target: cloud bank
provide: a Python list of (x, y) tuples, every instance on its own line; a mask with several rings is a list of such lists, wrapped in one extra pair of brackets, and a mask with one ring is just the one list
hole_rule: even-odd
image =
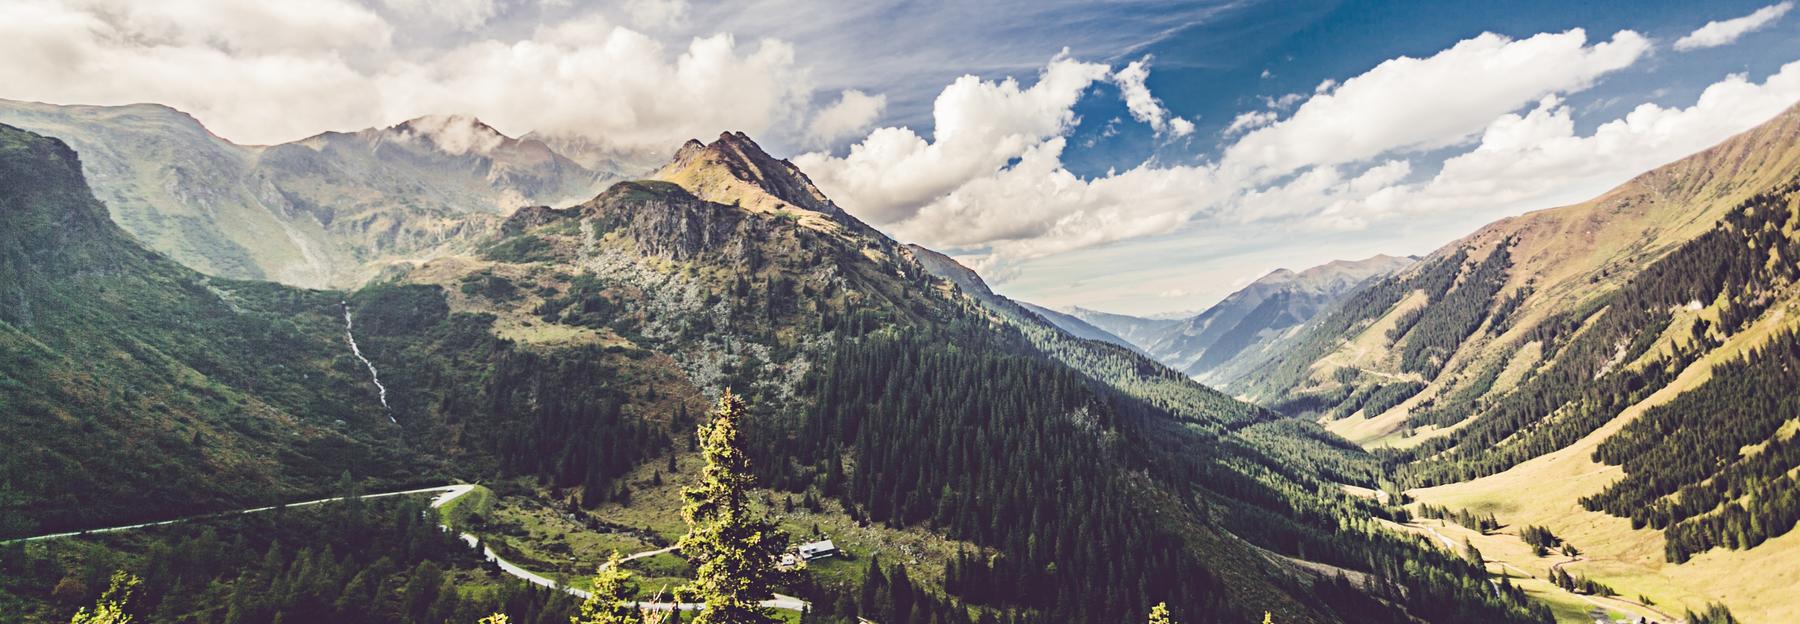
[[(1270, 98), (1265, 109), (1244, 114), (1224, 130), (1228, 142), (1216, 163), (1166, 164), (1149, 161), (1129, 169), (1083, 179), (1062, 165), (1077, 102), (1098, 82), (1111, 79), (1140, 113), (1132, 116), (1156, 129), (1160, 105), (1143, 85), (1147, 64), (1134, 62), (1117, 71), (1064, 56), (1052, 60), (1029, 87), (1014, 79), (986, 81), (967, 75), (944, 88), (933, 106), (934, 134), (929, 138), (909, 128), (878, 127), (840, 156), (816, 151), (795, 159), (838, 204), (904, 239), (960, 252), (962, 258), (988, 270), (1095, 245), (1201, 227), (1272, 223), (1313, 230), (1354, 230), (1421, 213), (1477, 213), (1545, 207), (1588, 198), (1641, 172), (1752, 127), (1800, 99), (1800, 65), (1789, 65), (1760, 84), (1734, 74), (1713, 85), (1688, 109), (1646, 104), (1584, 136), (1577, 134), (1564, 98), (1648, 57), (1652, 42), (1630, 30), (1596, 41), (1575, 29), (1518, 39), (1482, 33), (1426, 58), (1393, 58), (1355, 77), (1323, 83), (1310, 95)], [(1421, 167), (1435, 165), (1445, 149), (1453, 151), (1434, 172)]]
[[(242, 143), (272, 143), (298, 139), (324, 129), (355, 130), (431, 114), (471, 114), (512, 135), (535, 131), (577, 135), (613, 148), (666, 151), (683, 140), (731, 129), (757, 134), (798, 133), (810, 117), (813, 88), (808, 69), (797, 63), (792, 45), (776, 39), (742, 43), (728, 33), (696, 38), (674, 47), (599, 15), (581, 17), (505, 39), (473, 34), (445, 49), (422, 55), (397, 46), (396, 27), (372, 8), (344, 0), (297, 3), (248, 3), (205, 0), (55, 2), (22, 0), (0, 6), (0, 97), (104, 105), (155, 101), (192, 113), (223, 137)], [(495, 2), (476, 0), (426, 7), (411, 0), (388, 0), (381, 8), (400, 17), (422, 11), (456, 29), (472, 28), (494, 17)], [(683, 2), (640, 2), (645, 21), (679, 19)], [(844, 110), (821, 127), (843, 123)]]

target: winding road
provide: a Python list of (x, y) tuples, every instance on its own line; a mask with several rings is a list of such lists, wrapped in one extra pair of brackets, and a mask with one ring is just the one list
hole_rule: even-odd
[[(348, 500), (348, 497), (332, 497), (287, 504), (189, 516), (168, 520), (78, 531), (57, 533), (0, 541), (0, 544), (19, 543), (124, 531), (196, 521), (317, 505)], [(504, 573), (539, 586), (560, 590), (586, 599), (591, 592), (573, 587), (559, 587), (556, 581), (526, 569), (502, 558), (491, 548), (482, 544), (478, 536), (467, 532), (459, 532), (459, 537), (472, 548), (480, 546), (485, 559), (495, 563)], [(397, 496), (436, 493), (429, 506), (436, 509), (473, 491), (476, 486), (469, 484), (452, 484), (441, 486), (362, 495), (354, 498), (364, 500)], [(808, 602), (797, 597), (775, 593), (774, 598), (761, 602), (763, 607), (794, 611), (804, 611), (810, 606)], [(636, 606), (651, 610), (698, 610), (704, 608), (704, 603), (640, 602)], [(621, 558), (622, 563), (674, 551), (676, 546), (637, 553)]]

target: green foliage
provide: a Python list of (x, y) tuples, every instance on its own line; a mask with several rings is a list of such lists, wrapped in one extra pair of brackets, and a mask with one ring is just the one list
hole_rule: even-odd
[(1540, 549), (1548, 549), (1562, 544), (1562, 539), (1556, 536), (1546, 527), (1534, 525), (1528, 525), (1520, 530), (1520, 538), (1527, 544)]
[[(1176, 624), (1170, 615), (1167, 604), (1159, 602), (1151, 608), (1148, 617), (1148, 624)], [(1269, 615), (1265, 611), (1265, 622), (1269, 621)]]
[(461, 292), (467, 295), (483, 297), (495, 302), (507, 302), (515, 300), (519, 297), (519, 290), (516, 285), (506, 278), (494, 275), (489, 270), (467, 276), (462, 279), (460, 288)]
[[(504, 576), (454, 535), (439, 528), (435, 516), (422, 500), (376, 499), (357, 505), (338, 503), (185, 523), (93, 538), (36, 544), (0, 561), (0, 595), (45, 596), (61, 578), (84, 578), (91, 567), (121, 568), (141, 579), (123, 612), (146, 622), (330, 622), (346, 624), (435, 624), (447, 621), (468, 622), (497, 611), (512, 614), (519, 624), (567, 624), (576, 604), (565, 594), (537, 588)], [(124, 601), (111, 593), (102, 603)]]
[(108, 588), (91, 610), (84, 607), (72, 617), (71, 624), (129, 624), (135, 620), (126, 610), (132, 594), (141, 582), (139, 578), (121, 570), (114, 573), (110, 580)]
[(518, 264), (549, 261), (555, 258), (552, 247), (549, 242), (541, 237), (526, 234), (506, 238), (489, 246), (483, 250), (483, 256), (490, 260)]
[(630, 599), (638, 592), (633, 585), (630, 573), (621, 568), (620, 554), (614, 550), (608, 562), (600, 566), (591, 584), (590, 594), (579, 607), (579, 613), (570, 619), (570, 624), (642, 624), (644, 620), (643, 613)]
[(777, 568), (777, 562), (788, 547), (789, 537), (752, 507), (749, 496), (754, 486), (754, 476), (742, 435), (746, 410), (742, 401), (727, 389), (709, 419), (699, 427), (700, 450), (704, 464), (697, 484), (683, 489), (685, 503), (681, 513), (690, 530), (679, 543), (681, 553), (696, 564), (696, 580), (676, 593), (682, 600), (706, 602), (706, 608), (692, 621), (696, 624), (757, 624), (777, 621), (759, 602), (772, 596), (776, 585), (790, 576)]
[(1739, 622), (1724, 605), (1717, 603), (1709, 603), (1702, 612), (1697, 613), (1686, 609), (1683, 620), (1689, 624), (1735, 624)]

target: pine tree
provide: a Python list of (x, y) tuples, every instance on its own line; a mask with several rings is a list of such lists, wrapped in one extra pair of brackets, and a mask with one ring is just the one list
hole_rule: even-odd
[(682, 600), (704, 602), (707, 606), (693, 619), (694, 624), (759, 624), (778, 621), (757, 603), (772, 596), (774, 587), (787, 576), (777, 566), (780, 555), (787, 550), (789, 539), (776, 525), (751, 508), (750, 495), (754, 480), (743, 437), (744, 403), (727, 389), (719, 401), (710, 421), (698, 429), (699, 450), (704, 461), (698, 484), (684, 489), (683, 517), (690, 529), (678, 546), (682, 554), (696, 564), (696, 579), (678, 593)]
[(571, 618), (571, 624), (642, 624), (644, 620), (642, 612), (628, 600), (633, 591), (631, 587), (631, 575), (622, 569), (619, 553), (614, 550), (608, 562), (600, 567), (592, 582), (591, 593), (579, 607), (579, 614)]
[(1478, 566), (1484, 565), (1484, 558), (1478, 549), (1466, 538), (1463, 540), (1464, 556), (1471, 564)]
[(125, 611), (132, 593), (140, 582), (140, 578), (120, 570), (112, 575), (109, 586), (92, 609), (82, 608), (72, 617), (71, 624), (128, 624), (133, 621), (133, 617)]
[(1166, 603), (1160, 602), (1153, 606), (1149, 614), (1148, 619), (1148, 624), (1175, 624), (1170, 614)]

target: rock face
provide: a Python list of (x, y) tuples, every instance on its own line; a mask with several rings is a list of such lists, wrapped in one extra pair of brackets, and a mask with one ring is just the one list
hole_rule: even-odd
[(162, 105), (62, 106), (0, 100), (0, 122), (63, 139), (82, 154), (82, 168), (114, 220), (146, 245), (202, 272), (223, 277), (271, 280), (305, 287), (346, 287), (358, 285), (390, 263), (446, 253), (498, 227), (502, 218), (523, 205), (572, 203), (589, 198), (617, 177), (613, 172), (586, 168), (535, 139), (515, 139), (467, 116), (428, 116), (387, 127), (348, 133), (332, 132), (274, 146), (241, 146), (212, 135), (193, 117)]

